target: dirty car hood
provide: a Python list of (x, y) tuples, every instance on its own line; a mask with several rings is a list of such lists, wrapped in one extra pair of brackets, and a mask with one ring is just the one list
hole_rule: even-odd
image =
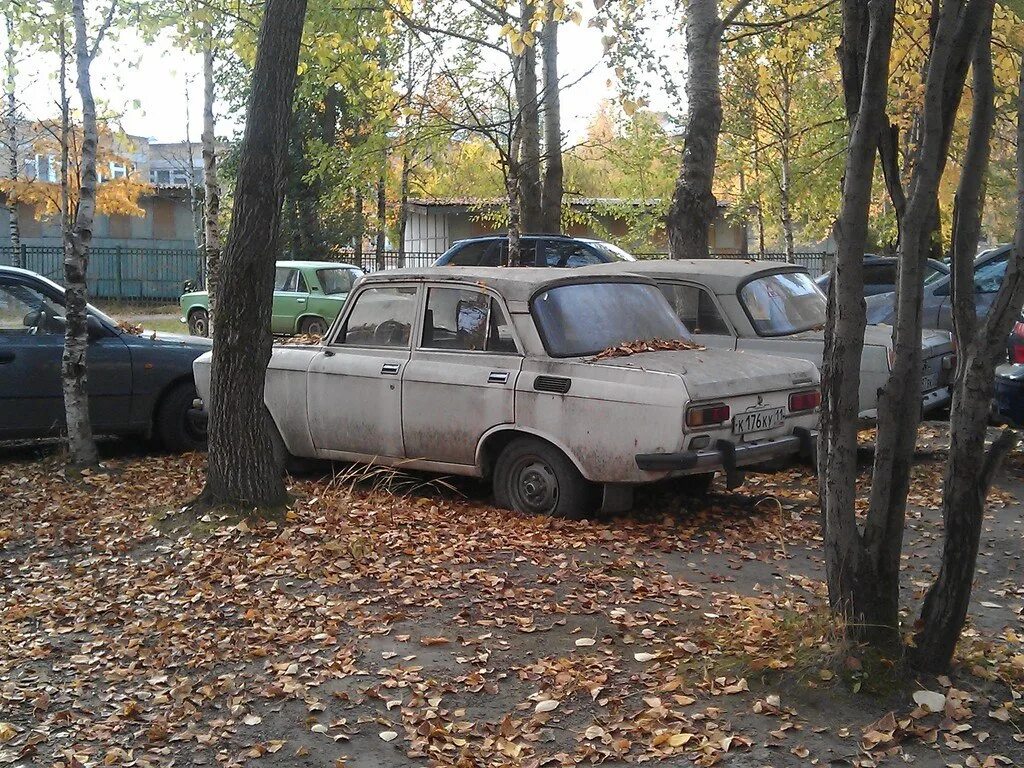
[(212, 348), (212, 340), (207, 338), (193, 336), (182, 334), (144, 329), (141, 333), (136, 335), (138, 338), (158, 343), (177, 346), (201, 348), (205, 351)]
[(590, 364), (645, 370), (680, 375), (691, 398), (698, 400), (715, 399), (794, 388), (798, 386), (817, 384), (819, 380), (817, 369), (812, 363), (778, 356), (735, 351), (707, 349), (647, 352), (595, 361)]

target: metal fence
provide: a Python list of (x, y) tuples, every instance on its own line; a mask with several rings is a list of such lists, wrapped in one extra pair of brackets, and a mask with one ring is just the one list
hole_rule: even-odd
[[(145, 248), (91, 248), (87, 277), (89, 297), (138, 301), (177, 300), (181, 294), (185, 281), (202, 282), (202, 263), (197, 251)], [(18, 264), (58, 282), (63, 282), (63, 254), (61, 246), (23, 246), (18, 254), (11, 246), (0, 247), (0, 264), (9, 265)]]
[[(87, 277), (90, 297), (134, 301), (177, 301), (187, 280), (202, 288), (205, 281), (204, 257), (198, 251), (149, 248), (99, 247), (92, 249)], [(401, 253), (389, 250), (378, 256), (372, 249), (358, 255), (353, 249), (324, 255), (321, 260), (356, 264), (368, 272), (405, 267), (425, 267), (433, 263), (440, 254), (420, 251)], [(23, 246), (18, 254), (11, 246), (0, 247), (0, 265), (21, 264), (58, 282), (63, 282), (62, 250), (60, 246)], [(806, 268), (815, 277), (833, 268), (834, 254), (819, 252), (794, 253), (791, 261)], [(726, 253), (712, 253), (711, 258), (787, 261), (786, 253), (770, 252), (762, 254), (756, 252), (748, 254)], [(638, 259), (668, 258), (668, 253), (636, 253)]]

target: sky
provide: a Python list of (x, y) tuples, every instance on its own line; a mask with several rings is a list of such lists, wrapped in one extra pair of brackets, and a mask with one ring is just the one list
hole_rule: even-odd
[[(183, 141), (187, 134), (194, 142), (200, 139), (203, 101), (201, 66), (201, 57), (175, 47), (170, 34), (152, 44), (144, 44), (137, 34), (127, 30), (113, 45), (109, 40), (93, 66), (95, 94), (112, 113), (122, 115), (121, 126), (125, 132), (158, 141)], [(613, 73), (604, 58), (600, 31), (586, 24), (594, 13), (592, 0), (583, 3), (584, 22), (580, 25), (567, 24), (560, 29), (559, 66), (563, 83), (570, 84), (561, 94), (563, 128), (571, 141), (581, 138), (603, 102), (619, 95)], [(36, 120), (55, 116), (58, 102), (56, 77), (52, 74), (53, 59), (34, 55), (19, 63), (18, 89), (23, 95), (25, 116)], [(230, 138), (241, 130), (244, 116), (217, 110), (217, 136)], [(665, 109), (664, 93), (649, 94), (652, 108)], [(658, 42), (660, 49), (673, 52), (666, 39)], [(662, 26), (657, 35), (668, 35)]]

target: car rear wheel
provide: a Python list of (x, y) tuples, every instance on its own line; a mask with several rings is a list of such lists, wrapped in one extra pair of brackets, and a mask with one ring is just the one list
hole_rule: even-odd
[(301, 334), (323, 336), (327, 330), (327, 324), (324, 319), (317, 317), (306, 317), (300, 323), (299, 330)]
[(675, 486), (678, 491), (684, 495), (695, 497), (702, 497), (708, 495), (712, 486), (715, 476), (715, 472), (684, 476), (679, 478), (675, 482)]
[(194, 336), (206, 337), (209, 336), (210, 330), (208, 312), (204, 309), (194, 309), (188, 315), (187, 322), (189, 333)]
[(190, 414), (193, 402), (198, 396), (193, 383), (185, 381), (170, 389), (160, 402), (154, 419), (154, 431), (164, 449), (174, 452), (186, 452), (206, 449), (207, 444), (207, 431), (204, 423)]
[(534, 438), (517, 438), (506, 446), (497, 459), (493, 481), (495, 499), (500, 506), (528, 514), (543, 514), (561, 518), (582, 519), (593, 507), (593, 488), (563, 453), (549, 444)]

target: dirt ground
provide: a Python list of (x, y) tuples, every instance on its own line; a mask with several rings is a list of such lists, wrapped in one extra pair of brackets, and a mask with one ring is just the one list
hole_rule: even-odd
[[(903, 680), (891, 671), (900, 664), (844, 647), (825, 610), (814, 478), (803, 469), (750, 477), (742, 488), (693, 501), (664, 488), (642, 493), (634, 513), (577, 523), (525, 517), (489, 507), (486, 488), (472, 482), (398, 485), (399, 495), (353, 484), (351, 473), (304, 478), (290, 485), (296, 500), (284, 523), (225, 527), (206, 520), (188, 534), (160, 533), (202, 485), (203, 456), (148, 456), (115, 442), (105, 447), (105, 470), (69, 481), (55, 457), (40, 447), (0, 448), (0, 765), (65, 766), (526, 766), (662, 762), (667, 765), (792, 766), (815, 765), (1024, 766), (1024, 474), (1024, 457), (1011, 456), (990, 499), (969, 626), (950, 677)], [(904, 595), (909, 626), (935, 570), (942, 529), (938, 512), (943, 453), (925, 450), (915, 471), (905, 546)], [(940, 712), (915, 704), (915, 694)]]

